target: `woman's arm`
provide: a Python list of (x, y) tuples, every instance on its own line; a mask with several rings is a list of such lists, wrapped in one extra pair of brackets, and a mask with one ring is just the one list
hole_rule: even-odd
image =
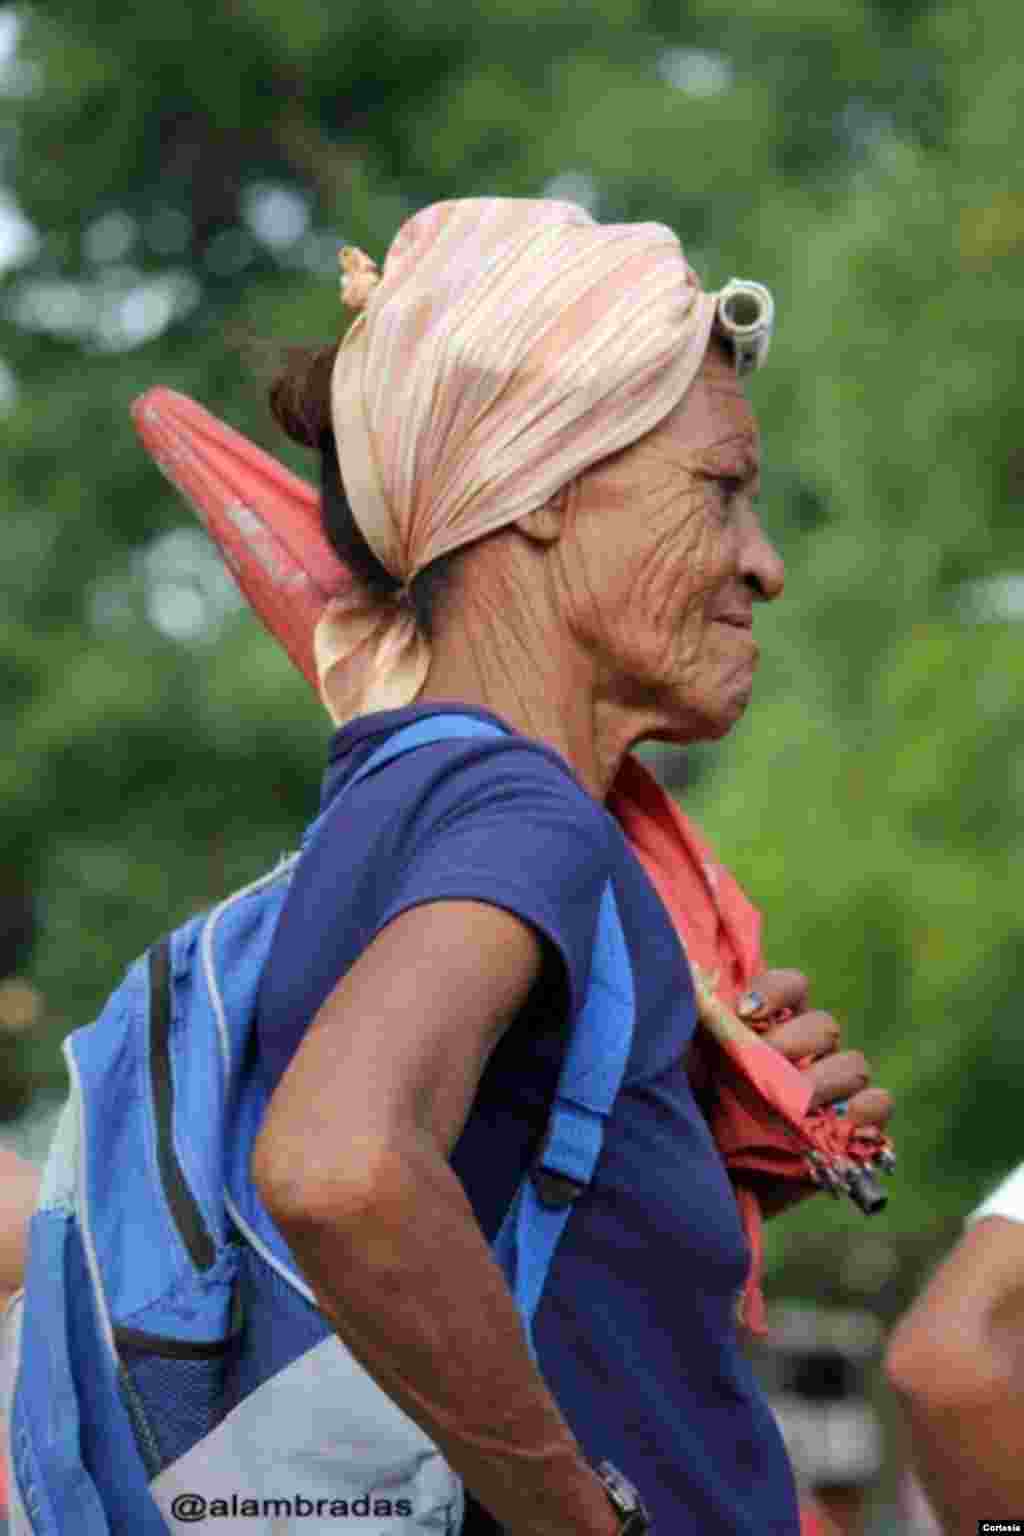
[(426, 1431), (483, 1506), (514, 1536), (608, 1536), (618, 1528), (616, 1517), (530, 1356), (523, 1326), (508, 1287), (448, 1160), (471, 1107), (488, 1056), (524, 1003), (543, 963), (542, 943), (535, 931), (503, 909), (471, 901), (440, 901), (407, 909), (379, 933), (321, 1007), (274, 1096), (252, 1160), (254, 1181), (341, 1338), (390, 1396)]

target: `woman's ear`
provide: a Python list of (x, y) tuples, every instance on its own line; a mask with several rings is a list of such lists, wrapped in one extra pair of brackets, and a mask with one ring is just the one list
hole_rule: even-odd
[(554, 494), (548, 502), (517, 520), (513, 526), (531, 541), (547, 545), (557, 542), (564, 530), (566, 513), (569, 505), (572, 487), (571, 481)]

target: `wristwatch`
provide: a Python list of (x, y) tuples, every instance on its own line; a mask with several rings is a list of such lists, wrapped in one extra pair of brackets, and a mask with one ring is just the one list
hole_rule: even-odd
[(620, 1536), (640, 1536), (653, 1530), (649, 1514), (636, 1489), (609, 1461), (603, 1460), (596, 1467), (596, 1474), (603, 1485), (607, 1496), (619, 1519)]

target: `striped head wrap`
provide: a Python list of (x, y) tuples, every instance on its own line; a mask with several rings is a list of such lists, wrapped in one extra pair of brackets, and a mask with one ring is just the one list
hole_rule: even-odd
[(422, 689), (429, 664), (429, 643), (417, 629), (406, 593), (415, 576), (437, 558), (537, 510), (591, 465), (636, 441), (662, 421), (683, 397), (699, 369), (715, 322), (732, 339), (740, 371), (761, 361), (771, 330), (771, 297), (760, 285), (734, 282), (719, 294), (703, 292), (672, 231), (656, 223), (600, 225), (584, 209), (565, 202), (488, 198), (436, 203), (411, 218), (395, 236), (381, 273), (365, 254), (350, 247), (341, 252), (343, 301), (358, 312), (337, 354), (332, 381), (332, 420), (342, 481), (357, 524), (381, 563), (401, 583), (402, 593), (382, 601), (355, 589), (330, 603), (317, 629), (316, 652), (321, 691), (337, 724), (364, 712), (410, 704)]

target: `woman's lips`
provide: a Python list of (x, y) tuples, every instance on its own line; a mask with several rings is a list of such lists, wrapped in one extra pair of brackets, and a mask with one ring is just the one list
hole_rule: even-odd
[(752, 633), (752, 619), (751, 615), (735, 614), (715, 616), (715, 623), (746, 636), (748, 648), (747, 659), (751, 665), (756, 666), (760, 659), (760, 647), (754, 639)]

